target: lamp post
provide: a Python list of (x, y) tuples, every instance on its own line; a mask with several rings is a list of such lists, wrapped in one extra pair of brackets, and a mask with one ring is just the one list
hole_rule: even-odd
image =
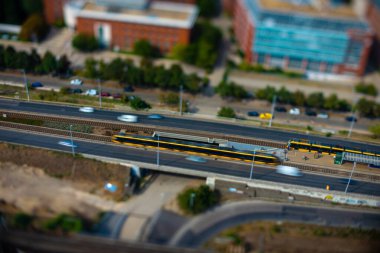
[(99, 107), (101, 108), (102, 107), (102, 103), (101, 88), (101, 83), (99, 78), (96, 80), (98, 81), (98, 85), (99, 99)]
[(180, 98), (179, 102), (180, 116), (182, 116), (182, 104), (183, 90), (183, 86), (181, 83), (180, 88)]
[(347, 194), (347, 192), (349, 185), (350, 184), (353, 173), (356, 166), (356, 162), (355, 161), (350, 175), (345, 191), (345, 194)]
[(251, 165), (250, 176), (250, 180), (252, 180), (253, 172), (254, 163), (256, 151), (255, 149), (254, 152)]
[(272, 120), (274, 116), (274, 110), (276, 102), (277, 97), (275, 94), (273, 97), (271, 112), (271, 117), (269, 122), (269, 126), (270, 128), (272, 124)]
[(159, 149), (159, 134), (157, 134), (158, 139), (157, 144), (157, 167), (161, 166), (159, 164), (159, 158), (160, 160), (159, 154), (160, 156)]
[(194, 205), (194, 200), (196, 196), (196, 193), (191, 193), (190, 196), (190, 206), (192, 210)]
[(355, 116), (355, 111), (353, 110), (351, 117), (351, 121), (350, 128), (348, 134), (348, 136), (346, 137), (350, 138), (351, 136), (355, 121), (356, 117)]
[(28, 102), (30, 101), (29, 92), (27, 82), (25, 70), (26, 69), (22, 69), (24, 80), (24, 82), (26, 90)]
[(71, 124), (69, 128), (70, 130), (70, 136), (71, 140), (72, 154), (74, 158), (75, 156), (74, 145), (73, 141), (72, 130), (72, 126)]

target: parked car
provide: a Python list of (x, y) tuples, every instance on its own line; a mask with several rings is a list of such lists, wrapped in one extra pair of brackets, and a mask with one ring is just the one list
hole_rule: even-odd
[(290, 114), (293, 115), (300, 115), (300, 109), (298, 108), (291, 108), (289, 111)]
[(79, 110), (79, 111), (89, 113), (93, 113), (94, 112), (94, 108), (90, 107), (81, 107)]
[(33, 88), (43, 87), (43, 84), (40, 82), (33, 82), (31, 85), (32, 89)]
[(306, 110), (305, 113), (307, 116), (317, 116), (317, 113), (315, 111), (311, 110)]
[(76, 89), (72, 89), (71, 93), (72, 92), (74, 94), (81, 94), (82, 92), (82, 90), (78, 88)]
[(287, 109), (285, 107), (281, 106), (276, 106), (275, 109), (277, 112), (287, 112)]
[(260, 119), (271, 119), (272, 118), (272, 114), (270, 113), (261, 113), (259, 116)]
[(117, 119), (121, 121), (128, 122), (129, 122), (133, 123), (138, 121), (138, 116), (132, 115), (120, 115), (122, 116), (118, 116)]
[(128, 86), (124, 88), (124, 91), (127, 92), (134, 92), (134, 88), (132, 86)]
[(115, 93), (117, 94), (113, 94), (112, 96), (114, 99), (118, 99), (122, 98), (122, 95), (119, 93)]
[(260, 114), (256, 111), (250, 111), (246, 114), (249, 116), (254, 117), (258, 117)]
[(101, 96), (104, 97), (108, 97), (112, 95), (108, 92), (101, 92)]
[(344, 119), (346, 119), (346, 121), (353, 122), (357, 122), (357, 118), (354, 116), (348, 116)]
[(79, 79), (74, 79), (70, 81), (70, 84), (73, 85), (82, 85), (83, 83), (83, 81)]
[(85, 94), (86, 95), (92, 96), (96, 96), (98, 93), (96, 89), (90, 89), (86, 91)]
[(324, 112), (321, 112), (317, 114), (317, 118), (328, 119), (329, 117), (329, 115), (328, 114)]

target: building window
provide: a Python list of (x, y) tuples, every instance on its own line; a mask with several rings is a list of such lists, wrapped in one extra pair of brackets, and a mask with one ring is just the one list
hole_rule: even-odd
[(289, 60), (288, 68), (301, 69), (302, 67), (302, 59), (298, 58), (296, 58), (290, 57)]
[(327, 63), (326, 65), (325, 72), (328, 73), (333, 73), (334, 71), (334, 64), (332, 63)]
[(307, 70), (315, 71), (319, 72), (320, 70), (320, 62), (313, 61), (309, 61), (309, 63), (307, 67)]
[(265, 58), (266, 58), (265, 54), (258, 54), (258, 56), (257, 63), (260, 64), (265, 64)]

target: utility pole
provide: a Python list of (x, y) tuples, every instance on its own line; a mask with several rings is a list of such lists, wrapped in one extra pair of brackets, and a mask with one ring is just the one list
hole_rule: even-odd
[(271, 117), (269, 122), (269, 126), (270, 128), (272, 124), (272, 120), (274, 116), (274, 110), (276, 102), (277, 97), (276, 96), (275, 94), (273, 97), (272, 106), (271, 113)]
[(25, 70), (26, 69), (22, 69), (24, 80), (24, 82), (26, 90), (28, 102), (30, 101), (29, 92), (27, 82)]
[(74, 145), (73, 141), (72, 130), (72, 126), (71, 124), (69, 128), (70, 130), (71, 144), (72, 150), (72, 154), (74, 158), (75, 156)]
[(102, 98), (101, 93), (101, 83), (99, 78), (96, 80), (98, 81), (98, 85), (99, 99), (99, 107), (102, 108), (102, 100), (101, 96)]
[(355, 116), (355, 112), (354, 110), (351, 116), (351, 121), (350, 128), (348, 134), (348, 136), (346, 137), (350, 138), (351, 136), (355, 121), (356, 117)]
[(161, 166), (159, 164), (159, 158), (160, 160), (159, 154), (160, 156), (159, 147), (159, 134), (157, 134), (158, 139), (157, 144), (157, 167)]
[(180, 101), (178, 102), (180, 102), (179, 106), (180, 112), (180, 116), (182, 116), (182, 102), (183, 90), (183, 86), (181, 83), (180, 88)]
[(347, 194), (347, 192), (349, 185), (350, 184), (353, 173), (356, 166), (356, 162), (355, 161), (350, 175), (345, 191), (345, 194)]
[(254, 163), (256, 151), (255, 149), (254, 152), (251, 165), (250, 176), (250, 180), (252, 180), (253, 172)]

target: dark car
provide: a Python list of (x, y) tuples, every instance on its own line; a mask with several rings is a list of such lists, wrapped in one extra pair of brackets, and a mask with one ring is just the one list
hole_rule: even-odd
[(72, 89), (72, 93), (75, 94), (81, 94), (83, 91), (81, 89), (77, 88), (78, 89)]
[(306, 110), (305, 113), (307, 116), (317, 116), (317, 113), (315, 111), (311, 110)]
[(353, 122), (357, 122), (357, 118), (354, 116), (348, 116), (344, 119), (346, 119), (346, 121)]
[(101, 92), (101, 96), (104, 97), (108, 97), (112, 95), (108, 92)]
[(254, 117), (258, 117), (260, 114), (258, 112), (254, 111), (251, 111), (246, 114), (249, 116)]
[(115, 93), (117, 94), (113, 94), (112, 96), (114, 99), (118, 99), (122, 98), (122, 95), (119, 93)]
[(134, 92), (134, 88), (132, 86), (128, 86), (124, 88), (124, 91), (127, 92)]
[(43, 84), (40, 82), (35, 82), (31, 84), (31, 87), (34, 88), (43, 87)]
[(275, 109), (275, 111), (280, 112), (287, 112), (287, 109), (285, 107), (281, 106), (276, 106)]

